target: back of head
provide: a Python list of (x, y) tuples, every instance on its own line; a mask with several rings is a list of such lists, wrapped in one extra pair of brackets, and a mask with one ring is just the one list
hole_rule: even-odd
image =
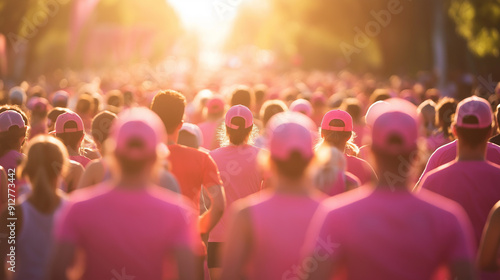
[(269, 100), (265, 102), (264, 103), (260, 111), (260, 119), (262, 120), (264, 127), (266, 127), (269, 120), (275, 115), (279, 113), (284, 112), (288, 109), (286, 105), (283, 101), (279, 100)]
[(122, 92), (119, 90), (112, 90), (106, 93), (106, 98), (107, 106), (108, 108), (112, 108), (113, 113), (119, 113), (122, 108), (124, 104), (124, 98)]
[(102, 144), (108, 138), (111, 126), (114, 120), (117, 119), (117, 115), (111, 112), (107, 111), (102, 111), (94, 117), (92, 121), (91, 132), (94, 141)]
[(374, 91), (370, 97), (370, 101), (369, 99), (370, 104), (372, 104), (378, 101), (382, 101), (391, 98), (391, 97), (388, 90), (379, 88)]
[(157, 93), (154, 98), (151, 105), (151, 110), (159, 116), (163, 123), (168, 134), (173, 134), (182, 122), (184, 114), (184, 110), (186, 105), (186, 100), (184, 96), (180, 93), (176, 91), (172, 90), (164, 90)]
[(455, 129), (459, 143), (474, 148), (476, 148), (482, 145), (486, 145), (487, 140), (491, 134), (492, 128), (493, 116), (490, 105), (487, 101), (482, 98), (472, 96), (461, 101), (457, 107), (454, 119), (454, 123)]
[(322, 136), (326, 142), (330, 145), (338, 148), (342, 151), (344, 149), (346, 144), (352, 136), (353, 126), (353, 120), (349, 113), (342, 110), (331, 110), (325, 114), (322, 120), (321, 127), (321, 132)]
[(430, 125), (434, 126), (435, 125), (436, 113), (436, 106), (435, 102), (429, 99), (423, 102), (419, 105), (417, 109), (417, 113), (422, 116), (422, 118), (425, 122), (426, 125)]
[(360, 103), (357, 98), (346, 98), (340, 107), (340, 109), (341, 109), (347, 112), (352, 118), (354, 123), (360, 123), (362, 120), (362, 111)]
[(227, 113), (225, 119), (226, 131), (230, 141), (234, 145), (241, 145), (246, 143), (249, 137), (253, 127), (253, 116), (251, 111), (246, 107), (242, 105), (237, 105), (230, 108)]
[(0, 113), (0, 157), (4, 155), (7, 151), (14, 150), (19, 151), (21, 147), (22, 143), (22, 139), (26, 137), (27, 126), (22, 116), (19, 112), (12, 110), (6, 110)]
[(78, 151), (82, 140), (84, 135), (84, 125), (82, 120), (80, 116), (74, 112), (68, 111), (58, 116), (55, 123), (55, 133), (57, 137), (61, 140), (70, 151)]
[(27, 98), (27, 97), (26, 93), (24, 89), (18, 86), (11, 88), (9, 92), (9, 103), (12, 105), (24, 106), (26, 102)]
[(457, 103), (453, 98), (445, 97), (444, 98), (440, 100), (436, 106), (436, 112), (437, 116), (436, 123), (445, 133), (448, 133), (448, 131), (453, 121), (453, 118), (452, 118), (455, 113), (457, 107)]
[(250, 89), (244, 86), (240, 86), (235, 89), (231, 95), (231, 100), (230, 105), (233, 106), (237, 105), (241, 105), (245, 106), (249, 108), (251, 107), (251, 103), (252, 98), (251, 96)]
[(58, 107), (54, 108), (49, 112), (47, 117), (48, 119), (48, 123), (49, 131), (56, 129), (55, 128), (55, 123), (57, 119), (60, 115), (65, 113), (70, 112), (70, 110), (62, 107)]
[(28, 177), (35, 188), (37, 187), (37, 184), (45, 184), (58, 178), (66, 170), (69, 156), (63, 143), (56, 138), (46, 135), (39, 135), (30, 140), (26, 150), (26, 157), (20, 168), (21, 169), (20, 173), (22, 177)]
[(292, 180), (297, 180), (303, 177), (308, 166), (314, 155), (313, 147), (314, 143), (313, 134), (315, 127), (314, 123), (307, 117), (302, 114), (294, 112), (277, 113), (269, 122), (267, 132), (269, 136), (269, 149), (271, 160), (276, 166), (278, 174)]
[(83, 115), (88, 115), (93, 113), (94, 111), (94, 102), (93, 97), (88, 94), (82, 94), (78, 99), (75, 109), (75, 112), (82, 116)]

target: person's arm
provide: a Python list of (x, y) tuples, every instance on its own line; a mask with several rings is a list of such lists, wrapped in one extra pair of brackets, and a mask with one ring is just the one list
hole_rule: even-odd
[(252, 248), (251, 225), (251, 217), (249, 208), (243, 208), (235, 213), (234, 218), (229, 225), (228, 238), (225, 244), (222, 262), (221, 280), (229, 280), (244, 279), (243, 273), (245, 265), (247, 262)]
[(213, 185), (205, 189), (206, 190), (211, 202), (210, 207), (207, 211), (200, 216), (198, 225), (201, 234), (206, 234), (215, 226), (222, 216), (225, 208), (226, 203), (224, 190), (222, 186), (218, 185)]
[(99, 161), (92, 161), (83, 172), (78, 182), (78, 186), (77, 189), (80, 189), (85, 188), (94, 185), (102, 181), (104, 177), (104, 168), (103, 164)]
[(78, 186), (78, 185), (83, 173), (84, 173), (84, 169), (82, 165), (78, 163), (75, 163), (71, 162), (69, 167), (68, 172), (64, 178), (67, 188), (66, 192), (69, 193), (75, 190)]
[(69, 242), (56, 242), (54, 248), (54, 252), (49, 265), (48, 270), (48, 274), (46, 279), (57, 280), (68, 280), (67, 272), (74, 262), (76, 251), (76, 247), (73, 243)]
[(497, 254), (498, 255), (500, 244), (500, 201), (492, 208), (487, 222), (483, 233), (481, 242), (478, 254), (478, 266), (481, 270), (490, 271), (497, 271), (499, 267)]

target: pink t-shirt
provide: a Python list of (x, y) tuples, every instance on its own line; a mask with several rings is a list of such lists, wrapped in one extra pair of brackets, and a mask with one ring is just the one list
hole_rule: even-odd
[(348, 155), (346, 155), (346, 171), (350, 172), (351, 173), (358, 178), (362, 185), (369, 183), (372, 179), (376, 177), (374, 170), (368, 162), (360, 158)]
[(208, 122), (203, 122), (199, 124), (198, 125), (200, 129), (202, 132), (203, 138), (203, 142), (201, 146), (209, 150), (213, 150), (219, 147), (220, 147), (217, 140), (216, 142), (216, 137), (217, 129), (221, 122), (219, 121), (206, 121)]
[(75, 156), (69, 156), (70, 160), (71, 160), (75, 161), (79, 163), (85, 168), (89, 164), (91, 160), (84, 156), (79, 155)]
[[(257, 156), (260, 150), (259, 148), (249, 145), (245, 145), (237, 146), (232, 145), (220, 148), (213, 151), (210, 154), (218, 167), (224, 188), (226, 197), (227, 209), (231, 206), (234, 201), (255, 193), (261, 190), (263, 177), (257, 162)], [(224, 242), (227, 227), (228, 211), (225, 211), (222, 217), (215, 227), (211, 231), (209, 237), (209, 242)]]
[(82, 279), (111, 279), (123, 276), (124, 273), (137, 279), (162, 279), (163, 267), (168, 256), (175, 248), (186, 247), (199, 250), (200, 241), (196, 233), (196, 216), (192, 209), (183, 202), (182, 197), (156, 186), (153, 186), (138, 190), (127, 190), (114, 188), (104, 183), (95, 187), (75, 191), (71, 196), (71, 201), (62, 211), (61, 216), (57, 219), (55, 229), (55, 237), (58, 242), (69, 242), (84, 250), (85, 254), (85, 271)]
[(421, 187), (439, 194), (457, 202), (464, 208), (469, 217), (474, 229), (476, 243), (478, 246), (482, 233), (483, 229), (490, 211), (495, 204), (500, 200), (500, 166), (486, 161), (455, 161), (444, 165), (432, 171), (425, 177), (421, 183)]
[(436, 133), (431, 135), (426, 139), (427, 141), (427, 148), (429, 152), (434, 152), (437, 148), (441, 147), (441, 146), (451, 142), (448, 138), (447, 139), (441, 131), (440, 133)]
[[(456, 140), (442, 146), (435, 151), (430, 157), (424, 170), (420, 178), (421, 181), (425, 174), (438, 167), (452, 161), (456, 159), (457, 153), (457, 140)], [(496, 164), (500, 165), (500, 146), (488, 142), (486, 156), (487, 160)]]
[(304, 255), (311, 257), (304, 259), (300, 272), (310, 268), (310, 258), (323, 262), (328, 255), (339, 263), (337, 271), (347, 279), (370, 279), (374, 280), (399, 279), (415, 280), (428, 279), (442, 271), (442, 267), (454, 261), (468, 260), (472, 262), (475, 254), (469, 222), (462, 208), (454, 202), (427, 191), (416, 194), (406, 191), (372, 190), (361, 188), (325, 200), (313, 219)]
[(311, 220), (312, 216), (320, 204), (322, 197), (310, 196), (302, 196), (278, 193), (271, 193), (267, 192), (260, 192), (260, 198), (255, 195), (248, 198), (250, 215), (251, 215), (251, 227), (253, 231), (252, 240), (252, 249), (247, 279), (254, 279), (258, 280), (267, 279), (291, 279), (285, 275), (293, 273), (293, 266), (299, 263), (301, 255), (301, 250), (305, 240), (306, 232)]
[(8, 169), (15, 169), (21, 162), (24, 158), (24, 154), (21, 153), (15, 150), (10, 150), (0, 158), (0, 166), (4, 167), (6, 173), (10, 173)]

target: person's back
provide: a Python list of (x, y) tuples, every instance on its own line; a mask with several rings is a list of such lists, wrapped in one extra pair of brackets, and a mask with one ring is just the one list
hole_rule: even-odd
[(314, 247), (321, 251), (317, 255), (332, 254), (331, 258), (344, 260), (338, 270), (347, 269), (347, 279), (431, 279), (441, 266), (459, 260), (470, 260), (474, 253), (471, 233), (462, 231), (463, 227), (470, 231), (467, 218), (462, 209), (455, 203), (430, 192), (423, 192), (417, 195), (413, 194), (408, 191), (376, 190), (359, 189), (326, 200), (323, 204), (324, 209), (318, 212), (324, 214), (324, 223), (318, 238), (328, 244), (333, 244), (330, 249)]
[[(456, 140), (440, 147), (431, 155), (421, 176), (419, 180), (422, 180), (426, 174), (435, 169), (447, 163), (451, 162), (455, 160), (457, 156), (457, 140)], [(500, 146), (492, 143), (487, 143), (486, 159), (495, 164), (500, 165)]]
[[(463, 210), (457, 203), (428, 191), (416, 194), (410, 192), (411, 172), (401, 172), (401, 160), (411, 163), (418, 148), (417, 144), (419, 133), (417, 114), (412, 114), (414, 106), (410, 104), (400, 108), (388, 103), (389, 107), (375, 117), (372, 127), (372, 142), (371, 149), (379, 174), (383, 174), (373, 189), (365, 187), (327, 199), (315, 216), (312, 224), (306, 252), (310, 258), (321, 258), (315, 270), (310, 271), (310, 279), (331, 279), (332, 274), (348, 279), (434, 279), (438, 275), (442, 279), (444, 273), (455, 279), (473, 279), (473, 269), (474, 249), (470, 224)], [(324, 244), (332, 244), (333, 248), (325, 248)], [(301, 264), (306, 268), (308, 257)]]
[[(134, 190), (116, 188), (104, 183), (95, 187), (75, 191), (71, 198), (70, 204), (62, 215), (60, 224), (56, 229), (56, 238), (61, 242), (71, 242), (84, 247), (86, 269), (82, 279), (104, 279), (116, 277), (112, 271), (122, 275), (124, 267), (127, 275), (134, 276), (140, 279), (161, 279), (165, 252), (172, 251), (174, 247), (184, 245), (194, 246), (195, 242), (194, 228), (190, 231), (186, 228), (186, 223), (195, 217), (191, 210), (187, 208), (180, 198), (170, 192), (155, 186), (146, 187), (142, 189)], [(82, 230), (83, 229), (100, 229), (98, 230)]]
[(486, 161), (456, 161), (440, 167), (431, 172), (426, 176), (421, 184), (422, 188), (432, 191), (457, 202), (464, 208), (468, 215), (473, 226), (475, 234), (475, 240), (479, 243), (482, 231), (491, 208), (500, 200), (500, 190), (499, 186), (500, 178), (500, 166), (494, 164)]

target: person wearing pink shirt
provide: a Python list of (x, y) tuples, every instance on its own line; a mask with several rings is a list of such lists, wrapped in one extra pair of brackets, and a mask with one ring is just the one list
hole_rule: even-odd
[(453, 132), (457, 137), (458, 155), (457, 159), (434, 170), (426, 175), (415, 190), (427, 189), (449, 198), (462, 205), (466, 211), (474, 227), (476, 240), (478, 244), (490, 210), (500, 198), (500, 166), (487, 161), (485, 156), (486, 152), (487, 142), (492, 132), (492, 114), (488, 103), (483, 99), (476, 97), (466, 99), (459, 103), (453, 126)]
[(313, 139), (314, 123), (304, 115), (294, 112), (276, 114), (268, 124), (269, 145), (268, 162), (270, 171), (274, 180), (272, 187), (234, 203), (234, 210), (225, 244), (221, 279), (225, 280), (242, 279), (280, 279), (299, 262), (301, 249), (311, 217), (318, 207), (322, 198), (318, 191), (307, 182), (306, 175), (308, 168), (314, 156)]
[(66, 279), (66, 272), (76, 259), (76, 250), (82, 250), (84, 254), (82, 279), (163, 279), (165, 269), (177, 264), (177, 279), (195, 279), (197, 272), (195, 264), (195, 251), (200, 250), (201, 244), (196, 228), (196, 216), (192, 209), (181, 197), (151, 183), (159, 168), (158, 163), (167, 156), (168, 150), (163, 143), (166, 137), (164, 126), (158, 116), (146, 108), (133, 108), (123, 112), (112, 126), (108, 152), (115, 160), (114, 180), (97, 186), (75, 191), (56, 222), (55, 231), (56, 242), (53, 257), (47, 279)]
[[(210, 153), (217, 165), (223, 182), (226, 195), (226, 207), (228, 208), (237, 200), (248, 196), (261, 190), (263, 179), (262, 172), (258, 166), (257, 159), (260, 149), (248, 144), (249, 139), (253, 128), (253, 119), (252, 112), (246, 107), (241, 105), (237, 105), (230, 108), (226, 114), (225, 119), (226, 133), (230, 143), (228, 146), (222, 147), (215, 150)], [(219, 279), (221, 267), (220, 257), (221, 249), (226, 239), (228, 213), (224, 213), (220, 221), (212, 230), (209, 235), (208, 244), (208, 256), (207, 260), (212, 280)]]
[(56, 120), (55, 127), (55, 135), (64, 143), (67, 148), (70, 159), (75, 161), (81, 164), (85, 168), (91, 160), (83, 155), (81, 155), (80, 151), (82, 140), (83, 142), (85, 128), (82, 120), (79, 115), (73, 112), (66, 112), (66, 113), (59, 115)]
[[(417, 194), (410, 192), (409, 187), (410, 172), (401, 172), (401, 158), (411, 163), (413, 153), (417, 150), (418, 127), (417, 120), (408, 114), (396, 111), (387, 111), (376, 118), (372, 128), (373, 143), (371, 147), (379, 174), (390, 174), (394, 176), (381, 176), (374, 189), (364, 187), (325, 200), (313, 219), (305, 248), (303, 261), (294, 273), (283, 279), (333, 279), (370, 279), (374, 280), (399, 279), (474, 279), (474, 246), (469, 222), (463, 210), (457, 203), (427, 191)], [(450, 278), (438, 277), (446, 274), (452, 274)]]
[[(19, 280), (30, 279), (34, 280), (43, 279), (47, 270), (53, 241), (52, 231), (55, 218), (64, 204), (66, 199), (65, 194), (57, 187), (62, 178), (62, 174), (67, 171), (68, 154), (65, 147), (58, 139), (47, 135), (40, 135), (30, 140), (27, 150), (27, 156), (15, 173), (29, 182), (30, 192), (22, 200), (15, 192), (11, 192), (16, 184), (9, 180), (9, 189), (4, 192), (9, 194), (10, 203), (14, 194), (17, 199), (14, 209), (5, 207), (1, 215), (3, 223), (0, 232), (4, 236), (11, 234), (11, 230), (15, 232), (15, 242), (0, 241), (0, 255), (4, 257), (3, 261), (10, 261), (8, 254), (12, 254), (11, 246), (15, 246), (14, 254), (15, 258), (15, 271), (10, 278), (6, 277), (6, 269), (2, 268), (0, 272), (0, 279), (9, 279)], [(13, 222), (15, 226), (7, 227)]]
[(22, 115), (16, 111), (12, 110), (6, 110), (0, 114), (0, 166), (3, 166), (7, 173), (11, 169), (15, 169), (20, 162), (25, 157), (21, 152), (21, 148), (26, 140), (27, 126)]
[(213, 150), (220, 147), (217, 134), (219, 126), (222, 124), (225, 110), (225, 105), (224, 101), (221, 97), (216, 95), (207, 101), (206, 108), (206, 121), (198, 124), (198, 126), (202, 132), (203, 139), (202, 143), (202, 147), (209, 150)]
[[(321, 136), (323, 139), (323, 144), (335, 147), (343, 152), (349, 147), (355, 147), (350, 150), (356, 150), (357, 146), (350, 140), (352, 136), (353, 126), (352, 117), (347, 112), (340, 110), (332, 110), (327, 112), (323, 118), (321, 126)], [(364, 160), (352, 155), (346, 154), (346, 171), (352, 174), (358, 178), (362, 185), (373, 182), (377, 177), (370, 164)]]

